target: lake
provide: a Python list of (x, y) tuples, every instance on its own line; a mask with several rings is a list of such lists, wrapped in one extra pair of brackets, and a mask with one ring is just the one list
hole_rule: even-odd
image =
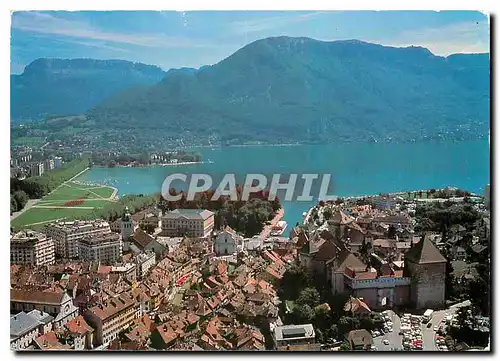
[[(119, 195), (135, 193), (144, 194), (159, 192), (166, 175), (173, 173), (206, 173), (212, 175), (216, 186), (224, 173), (234, 173), (238, 182), (243, 183), (245, 173), (259, 173), (266, 174), (315, 173), (332, 175), (330, 194), (341, 196), (351, 196), (454, 186), (477, 193), (483, 193), (485, 185), (490, 183), (490, 152), (488, 139), (456, 142), (385, 143), (272, 146), (233, 147), (217, 149), (197, 149), (202, 155), (204, 160), (214, 162), (201, 164), (158, 167), (132, 168), (94, 168), (80, 176), (77, 180), (117, 186)], [(301, 221), (302, 213), (308, 210), (315, 202), (282, 202), (285, 209), (285, 220), (291, 225)], [(312, 194), (317, 194), (317, 187), (313, 186)]]

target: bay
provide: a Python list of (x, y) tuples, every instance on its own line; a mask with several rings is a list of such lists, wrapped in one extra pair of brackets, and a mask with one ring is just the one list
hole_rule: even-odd
[[(262, 146), (232, 147), (216, 149), (205, 148), (197, 149), (202, 155), (205, 162), (201, 164), (172, 166), (159, 166), (139, 168), (105, 168), (95, 167), (81, 175), (77, 180), (109, 185), (118, 188), (118, 194), (147, 194), (159, 192), (166, 176), (172, 173), (182, 173), (189, 174), (198, 173), (211, 174), (216, 186), (224, 174), (229, 173), (235, 174), (237, 182), (242, 183), (246, 173), (259, 173), (268, 175), (277, 174), (288, 175), (294, 173), (301, 175), (306, 173), (331, 174), (330, 194), (341, 196), (353, 196), (453, 186), (482, 194), (486, 184), (490, 183), (490, 151), (488, 139), (479, 140), (454, 142), (450, 141), (410, 143), (365, 143), (283, 146)], [(285, 220), (291, 225), (301, 221), (303, 212), (307, 211), (317, 200), (317, 196), (312, 202), (282, 202), (285, 209)], [(314, 184), (311, 194), (318, 196), (319, 180)], [(301, 187), (295, 194), (300, 194)], [(277, 193), (281, 198), (284, 193)], [(289, 177), (283, 176), (282, 181)]]

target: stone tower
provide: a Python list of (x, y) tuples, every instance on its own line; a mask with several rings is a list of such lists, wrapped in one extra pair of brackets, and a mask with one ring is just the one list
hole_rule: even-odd
[(445, 283), (446, 265), (447, 261), (432, 242), (428, 236), (426, 235), (405, 254), (404, 259), (404, 275), (411, 278), (410, 289), (410, 299), (416, 309), (439, 308), (445, 306)]
[(131, 215), (128, 209), (128, 207), (126, 207), (124, 216), (122, 217), (121, 222), (121, 233), (123, 244), (123, 249), (124, 251), (128, 251), (128, 241), (134, 231), (133, 222)]

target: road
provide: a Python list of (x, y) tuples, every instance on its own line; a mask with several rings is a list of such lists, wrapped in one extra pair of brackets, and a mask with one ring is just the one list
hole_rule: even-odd
[(435, 342), (436, 334), (433, 328), (437, 325), (439, 326), (446, 316), (455, 314), (459, 307), (470, 305), (470, 301), (466, 301), (450, 306), (448, 309), (436, 311), (433, 313), (431, 321), (432, 327), (427, 328), (426, 324), (422, 324), (422, 333), (423, 347), (424, 351), (437, 351), (438, 349)]

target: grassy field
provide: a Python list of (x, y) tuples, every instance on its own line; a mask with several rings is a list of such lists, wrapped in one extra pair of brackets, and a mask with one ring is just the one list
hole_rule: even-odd
[(113, 189), (108, 187), (94, 186), (81, 185), (73, 182), (68, 182), (57, 189), (50, 194), (43, 198), (44, 201), (55, 200), (67, 201), (77, 199), (84, 199), (88, 198), (90, 199), (103, 198), (107, 199), (113, 194)]
[(45, 197), (32, 207), (11, 221), (11, 226), (17, 229), (27, 227), (37, 229), (52, 221), (64, 219), (69, 220), (78, 219), (93, 212), (95, 208), (101, 208), (110, 202), (115, 202), (111, 197), (114, 191), (111, 187), (82, 185), (74, 182), (67, 182)]

